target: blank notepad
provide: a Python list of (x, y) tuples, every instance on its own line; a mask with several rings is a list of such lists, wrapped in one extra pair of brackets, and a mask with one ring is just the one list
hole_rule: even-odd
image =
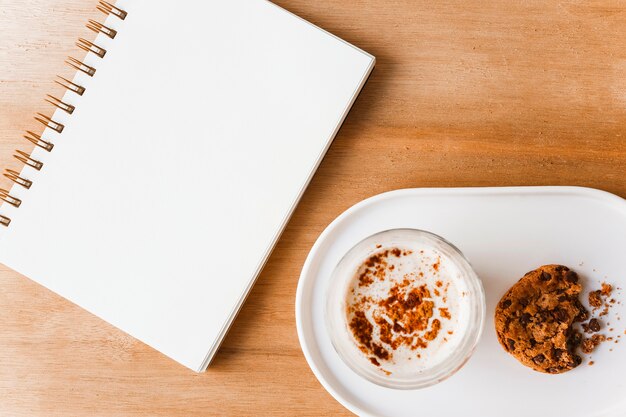
[(195, 1), (127, 1), (115, 4), (129, 13), (124, 21), (110, 14), (103, 23), (118, 32), (113, 40), (100, 33), (94, 43), (108, 51), (102, 59), (90, 52), (84, 62), (97, 70), (93, 77), (79, 72), (73, 81), (86, 89), (82, 97), (68, 90), (62, 100), (77, 107), (71, 116), (58, 109), (52, 118), (66, 127), (61, 134), (47, 128), (42, 138), (55, 144), (51, 153), (37, 147), (31, 157), (44, 162), (41, 172), (26, 166), (20, 175), (34, 182), (28, 191), (15, 184), (10, 194), (22, 200), (19, 209), (3, 203), (0, 214), (12, 220), (0, 233), (0, 261), (123, 330), (193, 370), (202, 371), (208, 365), (315, 170), (374, 65), (373, 57), (278, 7), (263, 0)]

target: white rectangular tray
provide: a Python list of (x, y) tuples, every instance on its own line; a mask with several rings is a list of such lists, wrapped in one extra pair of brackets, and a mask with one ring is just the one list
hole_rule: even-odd
[[(586, 288), (598, 288), (601, 280), (626, 288), (626, 201), (614, 195), (597, 190), (575, 187), (509, 187), (501, 188), (411, 189), (394, 191), (370, 198), (349, 209), (328, 226), (313, 247), (302, 271), (296, 299), (296, 315), (299, 337), (305, 356), (316, 376), (328, 391), (346, 407), (357, 414), (370, 416), (471, 417), (504, 417), (553, 416), (585, 417), (626, 415), (626, 325), (625, 304), (616, 305), (607, 319), (614, 331), (605, 333), (610, 336), (622, 335), (620, 343), (604, 343), (591, 355), (595, 364), (590, 367), (588, 356), (578, 368), (561, 375), (541, 374), (523, 366), (501, 348), (496, 339), (493, 322), (494, 307), (506, 290), (528, 271), (544, 264), (556, 263), (567, 265), (579, 273)], [(448, 380), (429, 388), (412, 391), (397, 391), (377, 386), (359, 377), (344, 364), (329, 342), (324, 319), (325, 293), (331, 272), (345, 252), (363, 238), (383, 230), (404, 227), (424, 229), (445, 237), (459, 248), (469, 259), (484, 284), (487, 300), (487, 316), (484, 333), (475, 353), (466, 366)], [(625, 301), (618, 290), (616, 297)]]

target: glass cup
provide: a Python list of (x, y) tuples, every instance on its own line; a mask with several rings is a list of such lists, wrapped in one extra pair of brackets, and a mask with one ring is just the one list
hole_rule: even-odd
[[(426, 231), (414, 229), (392, 229), (372, 235), (359, 242), (345, 254), (333, 271), (327, 292), (326, 315), (326, 323), (332, 344), (342, 359), (354, 372), (371, 382), (386, 387), (396, 389), (415, 389), (427, 387), (442, 381), (454, 374), (465, 364), (472, 354), (482, 333), (485, 313), (485, 297), (482, 283), (461, 251), (441, 237)], [(423, 248), (421, 253), (435, 253), (453, 274), (454, 284), (459, 302), (457, 325), (454, 329), (455, 337), (453, 345), (428, 358), (399, 364), (392, 373), (382, 371), (359, 347), (359, 343), (351, 331), (348, 321), (348, 293), (355, 283), (358, 273), (366, 260), (386, 248), (415, 249)]]

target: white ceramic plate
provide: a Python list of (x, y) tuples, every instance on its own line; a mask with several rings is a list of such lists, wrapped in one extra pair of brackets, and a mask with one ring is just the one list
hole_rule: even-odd
[[(581, 282), (591, 288), (605, 281), (626, 289), (626, 201), (614, 195), (594, 189), (574, 187), (509, 187), (505, 188), (423, 189), (398, 190), (373, 197), (350, 208), (329, 225), (314, 245), (303, 267), (296, 295), (296, 320), (299, 339), (306, 359), (319, 381), (340, 403), (356, 414), (366, 416), (473, 417), (504, 417), (553, 416), (586, 417), (626, 415), (626, 305), (620, 291), (614, 295), (623, 303), (615, 306), (607, 320), (614, 329), (608, 336), (621, 335), (620, 343), (605, 342), (591, 355), (595, 365), (589, 366), (589, 357), (578, 368), (561, 375), (540, 374), (521, 365), (498, 345), (493, 324), (493, 309), (503, 293), (526, 272), (544, 264), (557, 263), (569, 266), (581, 274)], [(448, 380), (429, 388), (411, 391), (398, 391), (378, 386), (361, 378), (346, 366), (333, 348), (326, 330), (324, 317), (325, 293), (330, 275), (340, 258), (358, 241), (376, 232), (401, 227), (424, 229), (445, 237), (466, 255), (483, 281), (487, 298), (487, 318), (483, 335), (475, 353), (466, 366)]]

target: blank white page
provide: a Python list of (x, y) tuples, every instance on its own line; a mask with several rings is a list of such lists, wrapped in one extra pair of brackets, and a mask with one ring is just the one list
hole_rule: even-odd
[(90, 53), (85, 61), (97, 69), (94, 78), (78, 73), (74, 81), (87, 89), (82, 97), (67, 91), (64, 100), (77, 106), (73, 116), (57, 111), (53, 118), (67, 125), (61, 135), (48, 129), (43, 136), (56, 144), (51, 153), (39, 149), (32, 155), (45, 163), (40, 173), (26, 166), (21, 175), (34, 181), (30, 191), (14, 185), (12, 193), (24, 201), (19, 209), (3, 204), (0, 213), (13, 220), (0, 239), (0, 261), (196, 371), (205, 369), (264, 263), (297, 202), (373, 66), (373, 57), (264, 0), (195, 1), (129, 0), (116, 3), (129, 13), (124, 22), (110, 15), (104, 24), (119, 30), (113, 41), (100, 34), (95, 42), (108, 50), (103, 60)]

